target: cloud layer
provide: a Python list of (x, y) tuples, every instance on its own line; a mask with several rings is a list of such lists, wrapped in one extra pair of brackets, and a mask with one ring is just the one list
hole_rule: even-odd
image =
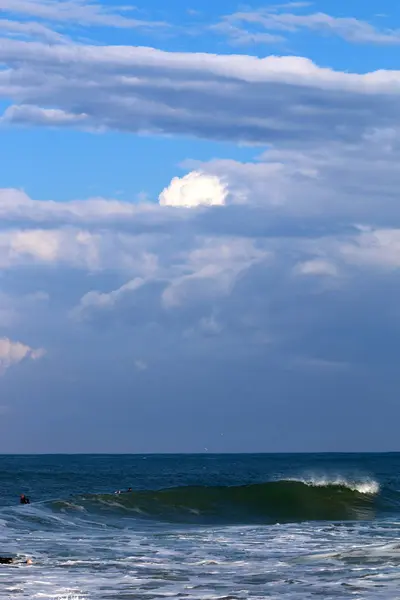
[[(287, 415), (318, 415), (324, 421), (325, 395), (338, 384), (357, 392), (335, 395), (335, 403), (344, 398), (356, 421), (364, 394), (396, 380), (399, 312), (398, 306), (400, 254), (399, 165), (400, 153), (400, 70), (366, 69), (359, 73), (322, 66), (303, 56), (290, 56), (173, 52), (147, 47), (110, 45), (86, 40), (87, 29), (144, 30), (149, 25), (133, 12), (84, 1), (1, 0), (0, 88), (2, 132), (24, 134), (26, 128), (83, 130), (88, 135), (107, 135), (111, 132), (190, 138), (193, 152), (163, 181), (156, 164), (148, 166), (155, 196), (145, 195), (123, 201), (104, 196), (72, 198), (61, 202), (56, 183), (52, 201), (15, 187), (0, 189), (0, 352), (1, 384), (24, 409), (32, 387), (37, 390), (31, 415), (46, 415), (50, 423), (75, 423), (85, 410), (86, 425), (101, 414), (106, 428), (116, 415), (132, 414), (144, 422), (164, 421), (173, 406), (176, 415), (187, 415), (186, 431), (196, 414), (208, 425), (235, 413), (241, 426), (244, 397), (248, 403), (250, 432), (264, 420), (274, 434), (273, 410), (286, 423)], [(364, 21), (318, 13), (304, 3), (292, 3), (285, 7), (236, 13), (223, 19), (218, 30), (240, 43), (239, 35), (274, 44), (299, 31), (327, 32), (356, 43), (398, 44), (398, 31), (376, 28)], [(70, 25), (82, 22), (85, 37), (71, 36)], [(63, 397), (54, 414), (45, 398)], [(29, 362), (41, 357), (46, 347), (47, 361)], [(212, 144), (216, 141), (232, 142), (232, 146)]]
[(363, 74), (346, 73), (318, 66), (308, 59), (300, 57), (275, 57), (258, 58), (244, 55), (221, 56), (209, 54), (170, 53), (148, 48), (114, 46), (50, 45), (30, 42), (0, 40), (0, 62), (5, 66), (0, 73), (0, 97), (11, 103), (2, 116), (2, 125), (32, 125), (76, 128), (101, 131), (112, 130), (159, 134), (192, 135), (204, 138), (258, 144), (295, 144), (306, 139), (312, 142), (326, 142), (327, 134), (332, 141), (357, 141), (379, 129), (392, 127), (399, 116), (400, 73), (396, 71), (379, 71)]
[(43, 20), (49, 22), (78, 24), (81, 26), (95, 26), (99, 27), (104, 26), (109, 27), (133, 29), (140, 27), (158, 27), (160, 23), (131, 18), (130, 14), (135, 11), (131, 5), (114, 7), (99, 2), (95, 2), (84, 0), (0, 0), (0, 12), (14, 17), (19, 16)]
[(400, 29), (381, 28), (359, 19), (352, 17), (339, 17), (320, 12), (309, 12), (312, 7), (312, 3), (290, 3), (285, 6), (271, 6), (255, 10), (248, 9), (225, 16), (218, 24), (213, 27), (214, 31), (227, 35), (231, 42), (237, 45), (262, 44), (276, 44), (284, 41), (292, 34), (306, 30), (322, 35), (327, 35), (337, 36), (350, 43), (395, 46), (400, 44)]

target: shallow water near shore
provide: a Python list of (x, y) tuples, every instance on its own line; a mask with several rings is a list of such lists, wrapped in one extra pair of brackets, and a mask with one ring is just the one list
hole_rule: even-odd
[[(16, 557), (17, 563), (0, 566), (0, 598), (38, 598), (131, 599), (176, 598), (220, 600), (254, 598), (400, 598), (400, 455), (314, 455), (95, 456), (0, 456), (0, 555)], [(18, 504), (19, 493), (30, 495), (32, 504), (23, 506)], [(129, 487), (134, 488), (132, 493), (113, 494)], [(32, 566), (22, 562), (32, 557)]]

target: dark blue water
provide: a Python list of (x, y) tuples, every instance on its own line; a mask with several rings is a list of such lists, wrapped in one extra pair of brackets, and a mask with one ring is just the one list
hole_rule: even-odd
[[(397, 598), (400, 573), (400, 454), (343, 455), (337, 455), (71, 456), (0, 456), (0, 554), (15, 557), (13, 565), (0, 565), (0, 598), (178, 598), (218, 599), (235, 598)], [(19, 506), (19, 493), (26, 493), (31, 499), (31, 505)], [(32, 558), (32, 566), (25, 563), (27, 558)]]

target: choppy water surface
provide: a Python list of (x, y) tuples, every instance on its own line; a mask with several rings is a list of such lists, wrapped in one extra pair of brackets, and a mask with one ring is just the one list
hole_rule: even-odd
[[(12, 565), (0, 565), (0, 598), (31, 598), (139, 599), (168, 598), (206, 599), (285, 598), (303, 599), (308, 598), (400, 598), (400, 454), (383, 455), (131, 456), (85, 456), (0, 457), (0, 555), (16, 556), (17, 562)], [(33, 504), (20, 507), (18, 497), (22, 491), (30, 496)], [(29, 557), (33, 559), (33, 565), (23, 563)], [(123, 492), (129, 487), (134, 488), (132, 493)]]

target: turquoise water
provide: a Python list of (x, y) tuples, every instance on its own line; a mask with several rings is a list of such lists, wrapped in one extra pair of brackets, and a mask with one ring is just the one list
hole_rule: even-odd
[[(342, 455), (109, 456), (0, 456), (0, 555), (16, 557), (14, 565), (0, 565), (0, 598), (29, 598), (140, 599), (171, 598), (220, 600), (256, 598), (364, 598), (400, 598), (400, 454)], [(20, 492), (31, 497), (31, 505), (18, 504)], [(31, 566), (24, 563), (28, 557), (34, 562)]]

